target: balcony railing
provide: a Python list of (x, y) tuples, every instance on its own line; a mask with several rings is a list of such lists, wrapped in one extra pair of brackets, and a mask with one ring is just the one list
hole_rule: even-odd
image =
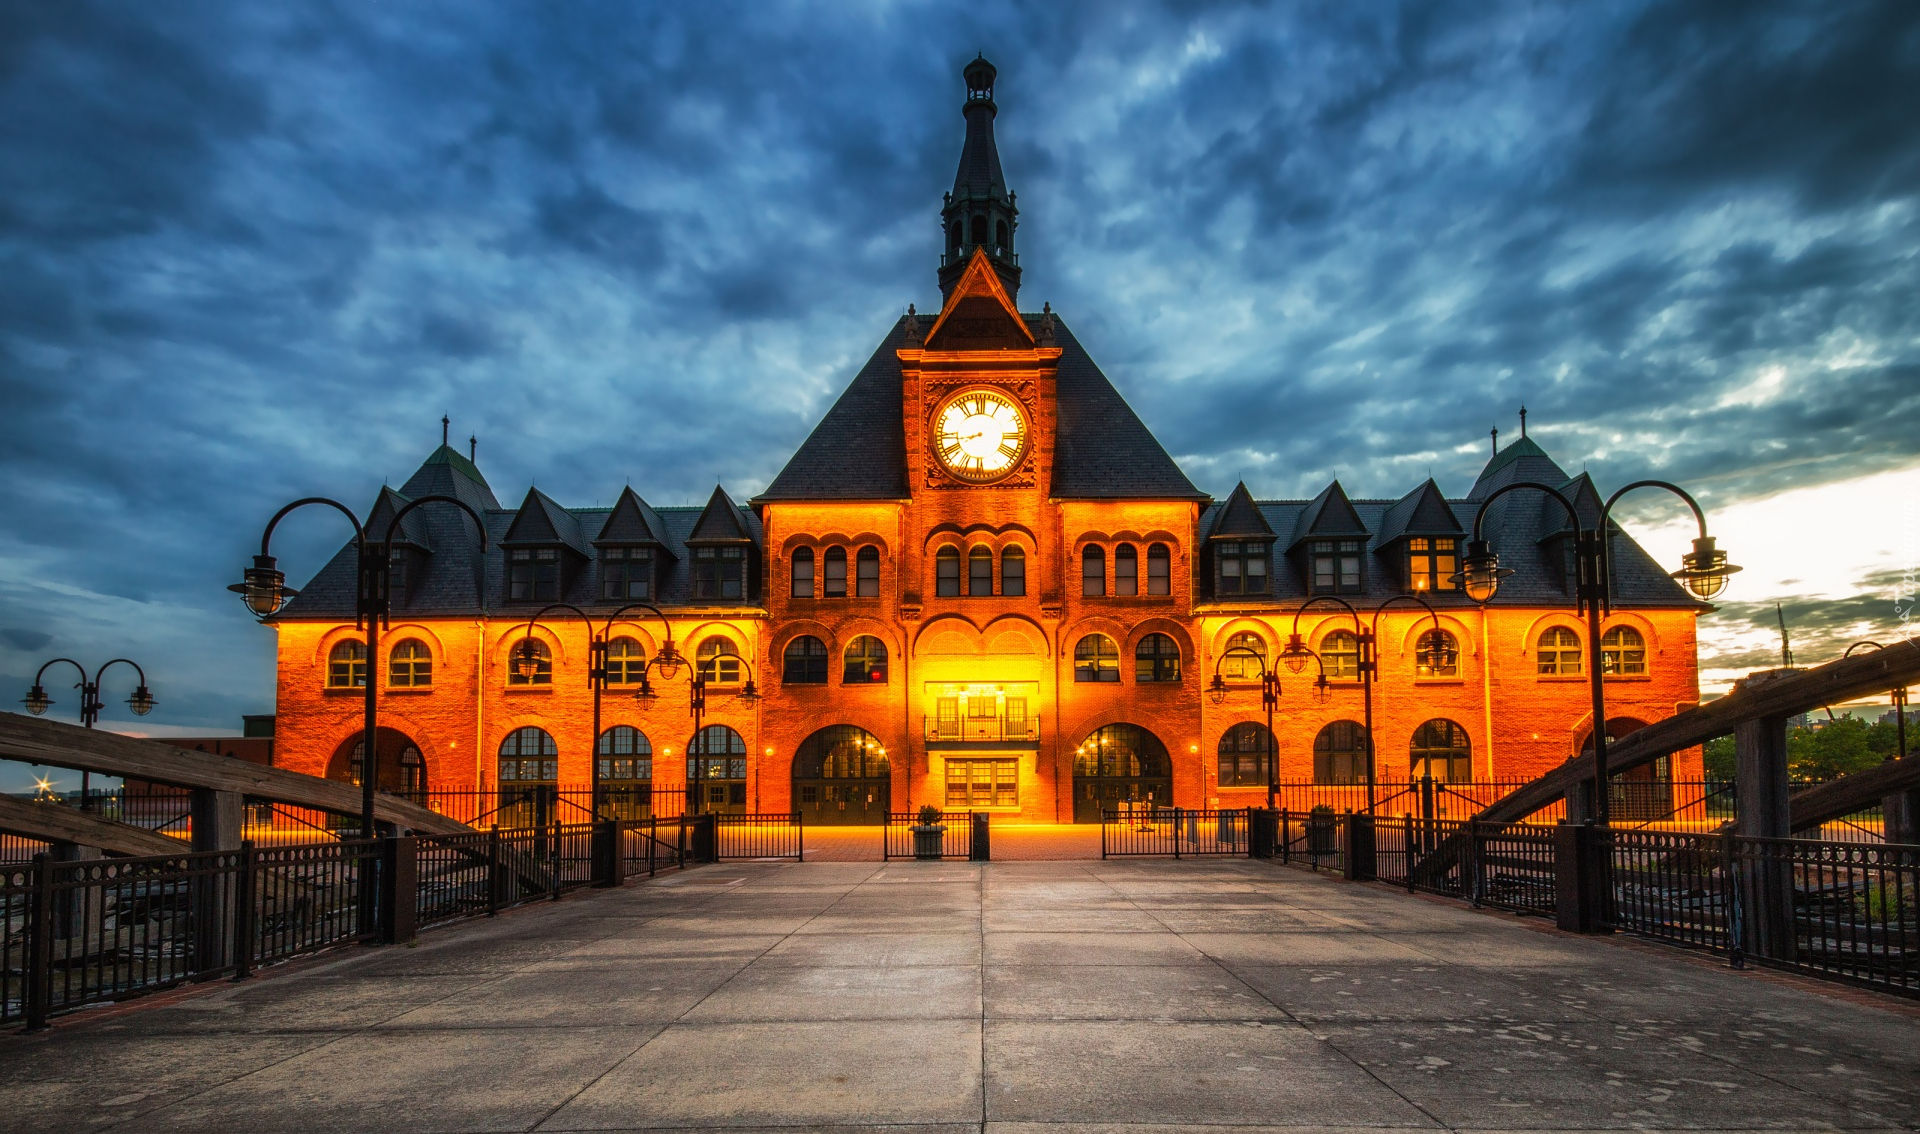
[(923, 715), (925, 739), (930, 742), (1033, 742), (1039, 740), (1041, 724), (1039, 715), (980, 717)]
[(1004, 246), (984, 244), (982, 245), (966, 245), (957, 251), (942, 254), (941, 267), (964, 264), (969, 260), (976, 247), (985, 250), (990, 258), (1016, 268), (1019, 263), (1019, 256)]

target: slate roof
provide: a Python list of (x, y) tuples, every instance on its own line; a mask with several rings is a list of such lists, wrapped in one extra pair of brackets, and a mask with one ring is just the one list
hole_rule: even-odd
[[(905, 344), (910, 328), (920, 336), (933, 326), (934, 315), (903, 316), (787, 464), (754, 502), (829, 500), (902, 500), (911, 495), (906, 466), (901, 367), (896, 351)], [(1059, 417), (1051, 495), (1060, 499), (1209, 499), (1186, 477), (1057, 315), (1051, 332), (1061, 351), (1056, 386)], [(1044, 316), (1024, 314), (1028, 326), (1037, 336)]]
[(693, 529), (687, 538), (687, 542), (702, 543), (731, 543), (756, 542), (754, 530), (747, 516), (731, 499), (721, 486), (717, 486), (701, 513)]
[(665, 523), (656, 512), (628, 486), (624, 488), (594, 540), (596, 544), (665, 546)]
[[(1304, 533), (1317, 526), (1346, 526), (1345, 521), (1328, 518), (1349, 513), (1367, 536), (1362, 593), (1342, 596), (1358, 605), (1371, 605), (1405, 591), (1396, 540), (1401, 535), (1459, 533), (1463, 548), (1481, 499), (1495, 488), (1518, 479), (1550, 484), (1574, 500), (1586, 524), (1598, 518), (1600, 501), (1587, 475), (1569, 478), (1537, 444), (1522, 438), (1494, 457), (1476, 482), (1476, 496), (1446, 501), (1431, 481), (1399, 500), (1347, 499), (1336, 481), (1312, 501), (1284, 500), (1256, 501), (1259, 511), (1273, 531)], [(1514, 575), (1505, 580), (1491, 605), (1568, 605), (1572, 596), (1551, 556), (1560, 552), (1552, 537), (1565, 527), (1565, 511), (1544, 494), (1523, 491), (1508, 494), (1490, 505), (1482, 532)], [(1614, 602), (1624, 606), (1708, 609), (1682, 587), (1630, 537), (1616, 527), (1611, 543)], [(1279, 549), (1268, 565), (1273, 594), (1216, 599), (1220, 605), (1258, 606), (1303, 601), (1311, 595), (1298, 558)], [(1456, 591), (1423, 593), (1436, 608), (1467, 608), (1476, 605)], [(1203, 513), (1200, 530), (1203, 541), (1211, 537), (1226, 513), (1226, 504), (1215, 503)], [(1336, 505), (1345, 500), (1347, 513)]]
[(952, 193), (957, 198), (1006, 197), (1007, 192), (993, 131), (993, 122), (997, 111), (991, 100), (970, 100), (963, 110), (968, 125)]
[(1208, 538), (1226, 538), (1270, 540), (1276, 536), (1243, 481), (1238, 483), (1219, 511)]
[[(604, 531), (626, 502), (629, 489), (613, 507), (565, 509), (535, 489), (527, 495), (538, 516), (530, 518), (529, 509), (502, 509), (467, 458), (454, 454), (464, 469), (444, 459), (452, 450), (441, 449), (408, 482), (407, 487), (451, 487), (464, 478), (487, 507), (477, 509), (486, 522), (488, 554), (479, 556), (478, 534), (465, 515), (448, 505), (426, 504), (408, 516), (425, 515), (432, 552), (415, 572), (409, 597), (395, 603), (391, 618), (473, 615), (476, 611), (531, 612), (543, 604), (506, 601), (506, 560), (500, 546), (521, 520), (551, 528), (585, 558), (587, 566), (573, 571), (561, 600), (588, 610), (610, 612), (622, 603), (599, 599), (597, 571), (591, 569), (598, 550), (584, 535)], [(665, 608), (724, 605), (731, 609), (754, 604), (695, 601), (687, 545), (702, 517), (715, 507), (715, 499), (704, 506), (649, 508), (635, 496), (663, 553), (657, 604)], [(306, 584), (280, 615), (285, 619), (352, 619), (356, 588), (354, 548), (349, 542)], [(756, 545), (765, 540), (758, 517), (739, 508), (720, 490), (715, 494)]]

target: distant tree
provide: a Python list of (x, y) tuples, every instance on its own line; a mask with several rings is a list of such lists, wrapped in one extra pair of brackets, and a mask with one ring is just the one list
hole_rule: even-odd
[(1729, 735), (1708, 740), (1704, 746), (1704, 774), (1707, 779), (1718, 781), (1734, 780), (1736, 767), (1734, 738)]
[(1819, 729), (1794, 728), (1788, 735), (1788, 754), (1789, 774), (1797, 779), (1829, 779), (1869, 768), (1879, 763), (1883, 757), (1872, 750), (1869, 741), (1871, 727), (1866, 722), (1850, 717), (1841, 717), (1828, 722)]
[(1869, 727), (1867, 741), (1869, 751), (1882, 759), (1898, 755), (1898, 730), (1896, 722), (1892, 720), (1876, 722)]

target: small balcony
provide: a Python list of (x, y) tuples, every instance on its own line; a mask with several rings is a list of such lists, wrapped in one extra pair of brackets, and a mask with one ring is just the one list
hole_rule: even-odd
[(941, 260), (941, 267), (964, 265), (971, 257), (976, 246), (985, 251), (990, 259), (1012, 267), (1019, 267), (1019, 257), (1005, 246), (995, 245), (964, 245), (958, 251), (943, 253)]
[(950, 716), (928, 714), (923, 716), (924, 737), (929, 745), (971, 746), (1016, 744), (1025, 747), (1035, 746), (1040, 738), (1041, 719), (1038, 715)]

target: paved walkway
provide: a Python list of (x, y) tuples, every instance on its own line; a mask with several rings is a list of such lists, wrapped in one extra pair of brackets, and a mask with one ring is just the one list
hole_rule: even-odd
[[(1101, 827), (1097, 824), (993, 824), (990, 835), (993, 859), (1001, 861), (1099, 860), (1101, 852)], [(882, 828), (875, 826), (854, 827), (821, 825), (805, 827), (803, 834), (804, 855), (808, 861), (823, 862), (882, 861)]]
[(17, 1131), (454, 1131), (914, 1125), (931, 1134), (991, 1128), (1037, 1134), (1154, 1124), (1189, 1127), (1566, 1129), (1910, 1129), (1920, 1114), (1920, 1018), (1766, 978), (1733, 973), (1664, 949), (1566, 937), (1518, 920), (1243, 860), (957, 864), (728, 864), (430, 932), (415, 948), (368, 950), (33, 1036), (0, 1039), (0, 1126)]

